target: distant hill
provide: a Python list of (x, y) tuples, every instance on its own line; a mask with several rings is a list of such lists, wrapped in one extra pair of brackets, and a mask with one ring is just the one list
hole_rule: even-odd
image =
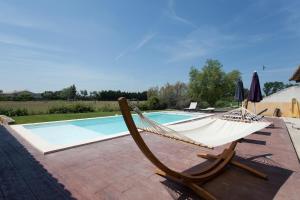
[(0, 93), (0, 100), (30, 100), (37, 99), (35, 100), (42, 99), (42, 97), (41, 93), (34, 93), (30, 91), (24, 90), (20, 91), (16, 91), (9, 93)]

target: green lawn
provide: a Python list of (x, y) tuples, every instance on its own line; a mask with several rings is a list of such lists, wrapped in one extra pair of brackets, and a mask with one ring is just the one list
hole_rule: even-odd
[(61, 106), (68, 106), (76, 104), (81, 104), (88, 105), (94, 108), (98, 112), (110, 110), (114, 110), (114, 111), (119, 109), (118, 102), (116, 101), (74, 101), (56, 100), (53, 100), (49, 101), (0, 101), (0, 109), (10, 109), (8, 108), (15, 109), (25, 109), (28, 111), (29, 115), (33, 115), (38, 114), (38, 115), (43, 114), (47, 114), (50, 108)]
[(98, 112), (80, 113), (60, 114), (49, 114), (37, 115), (21, 116), (13, 117), (14, 121), (15, 119), (15, 124), (22, 124), (29, 123), (44, 122), (53, 121), (66, 120), (75, 119), (88, 118), (106, 116), (111, 116), (116, 114), (120, 114), (121, 113), (116, 111), (114, 112)]

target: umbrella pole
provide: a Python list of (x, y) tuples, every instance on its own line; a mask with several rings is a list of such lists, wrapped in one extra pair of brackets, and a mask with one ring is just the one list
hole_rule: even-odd
[(256, 114), (256, 103), (254, 101), (254, 114)]

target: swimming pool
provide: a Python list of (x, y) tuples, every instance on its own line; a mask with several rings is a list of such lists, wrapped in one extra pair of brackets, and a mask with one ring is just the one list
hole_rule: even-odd
[[(129, 134), (127, 128), (121, 115), (116, 115), (118, 116), (103, 117), (84, 119), (62, 121), (19, 125), (15, 125), (11, 126), (17, 133), (38, 149), (44, 153), (48, 153), (90, 143), (113, 138)], [(144, 115), (157, 122), (163, 124), (169, 124), (176, 123), (203, 117), (206, 115), (202, 114), (196, 114), (169, 112), (151, 112)], [(137, 119), (137, 115), (133, 115), (133, 119)]]

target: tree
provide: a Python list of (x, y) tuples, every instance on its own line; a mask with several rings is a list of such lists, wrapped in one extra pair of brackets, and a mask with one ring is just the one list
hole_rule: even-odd
[(175, 107), (178, 108), (182, 108), (188, 104), (190, 100), (188, 96), (188, 88), (187, 84), (177, 81), (179, 82), (176, 82), (174, 86), (172, 87), (174, 87), (174, 91), (176, 100), (176, 103)]
[(75, 85), (71, 85), (70, 87), (65, 88), (60, 91), (58, 91), (58, 95), (60, 99), (69, 100), (75, 100), (76, 98), (77, 92), (76, 87)]
[(3, 94), (3, 90), (0, 90), (0, 101), (5, 100), (6, 100), (6, 99)]
[(192, 68), (190, 72), (190, 82), (189, 86), (190, 92), (192, 99), (197, 100), (202, 100), (206, 101), (212, 106), (223, 96), (224, 92), (225, 73), (222, 69), (222, 64), (217, 60), (215, 60), (209, 59), (201, 70), (199, 70), (193, 67)]
[(55, 92), (50, 91), (46, 91), (41, 94), (41, 95), (43, 99), (52, 100), (54, 100), (58, 98), (58, 97)]
[(80, 94), (83, 98), (84, 99), (86, 99), (88, 95), (88, 94), (87, 90), (82, 90), (81, 89)]
[(151, 96), (148, 100), (149, 108), (155, 110), (160, 109), (160, 101), (158, 97), (156, 96)]
[(286, 87), (284, 83), (282, 82), (274, 81), (276, 82), (266, 82), (264, 85), (264, 86), (263, 90), (266, 95), (267, 96), (268, 96), (281, 90), (285, 88)]
[(202, 103), (206, 102), (213, 107), (217, 101), (223, 98), (228, 99), (233, 99), (235, 90), (236, 82), (240, 77), (241, 79), (241, 74), (238, 70), (234, 70), (226, 74), (223, 70), (222, 65), (218, 60), (208, 59), (202, 69), (199, 70), (192, 66), (190, 73), (189, 92), (190, 96), (193, 100), (202, 102)]
[(189, 101), (188, 92), (188, 87), (185, 83), (181, 82), (177, 82), (174, 84), (166, 83), (165, 85), (159, 88), (160, 87), (152, 87), (148, 89), (147, 94), (148, 102), (150, 107), (153, 107), (154, 103), (150, 103), (152, 102), (156, 102), (157, 99), (159, 103), (158, 103), (161, 108), (165, 108), (166, 106), (170, 108), (182, 108), (187, 105)]
[(154, 96), (158, 97), (159, 95), (159, 87), (152, 87), (148, 89), (147, 94), (147, 98), (149, 99), (153, 96)]
[(244, 88), (244, 98), (247, 99), (249, 95), (250, 91), (248, 88)]
[(68, 99), (75, 100), (76, 98), (77, 92), (76, 87), (74, 84), (70, 86), (69, 91), (69, 95)]
[(33, 96), (31, 92), (27, 91), (23, 91), (19, 92), (16, 92), (14, 96), (13, 100), (20, 101), (28, 101), (33, 100)]
[(101, 100), (101, 96), (100, 92), (95, 91), (91, 91), (93, 92), (90, 92), (90, 98), (94, 100)]
[(173, 108), (181, 108), (186, 104), (188, 97), (188, 88), (186, 84), (181, 82), (178, 82), (173, 85), (168, 83), (161, 87), (159, 91), (159, 96), (158, 96), (161, 102), (166, 104), (168, 107)]
[(176, 97), (175, 95), (174, 88), (171, 84), (167, 83), (167, 84), (160, 88), (159, 95), (160, 98), (162, 102), (166, 103), (168, 107), (174, 107), (176, 104)]
[(233, 70), (225, 75), (224, 87), (224, 97), (227, 98), (233, 98), (235, 93), (236, 83), (239, 80), (237, 79), (241, 79), (241, 73), (237, 70)]
[(102, 100), (115, 101), (120, 97), (122, 96), (127, 98), (127, 99), (144, 101), (147, 100), (147, 91), (139, 92), (129, 92), (117, 90), (118, 91), (111, 90), (93, 91), (89, 93), (88, 92), (87, 90), (82, 90), (78, 93), (75, 85), (71, 85), (71, 86), (58, 91), (45, 91), (42, 93), (33, 93), (29, 91), (20, 91), (22, 92), (14, 91), (12, 94), (8, 95), (1, 94), (1, 90), (0, 89), (0, 94), (1, 100), (28, 100), (39, 99), (41, 98), (45, 100), (76, 100), (76, 98), (81, 98), (85, 100), (91, 99), (92, 100)]

